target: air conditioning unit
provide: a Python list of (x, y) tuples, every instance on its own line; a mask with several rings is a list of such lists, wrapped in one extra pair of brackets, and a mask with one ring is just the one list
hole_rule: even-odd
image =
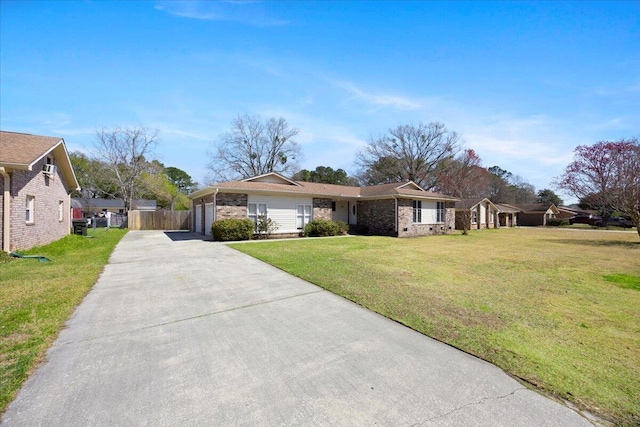
[(43, 173), (47, 175), (54, 175), (56, 171), (56, 166), (52, 164), (45, 164), (43, 167)]

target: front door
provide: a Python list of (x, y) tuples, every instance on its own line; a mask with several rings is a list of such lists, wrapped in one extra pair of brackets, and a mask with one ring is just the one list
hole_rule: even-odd
[(349, 220), (348, 224), (353, 225), (357, 225), (357, 202), (350, 202), (348, 203), (349, 215)]

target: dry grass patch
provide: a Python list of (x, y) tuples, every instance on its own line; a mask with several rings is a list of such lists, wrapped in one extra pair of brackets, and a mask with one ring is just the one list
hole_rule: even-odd
[(640, 293), (635, 286), (640, 277), (640, 245), (637, 234), (557, 229), (522, 228), (477, 231), (468, 236), (455, 235), (407, 239), (376, 237), (269, 242), (238, 245), (234, 247), (437, 339), (485, 359), (546, 392), (568, 400), (623, 425), (639, 425), (640, 420)]

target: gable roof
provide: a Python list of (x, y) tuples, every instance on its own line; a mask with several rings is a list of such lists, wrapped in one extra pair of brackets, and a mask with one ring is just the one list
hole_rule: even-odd
[(546, 213), (550, 208), (554, 213), (558, 213), (557, 207), (553, 204), (550, 205), (546, 204), (539, 203), (537, 204), (525, 204), (513, 205), (520, 210), (525, 213)]
[(218, 191), (227, 193), (238, 192), (275, 193), (285, 193), (326, 197), (372, 199), (399, 197), (406, 197), (437, 200), (449, 200), (453, 201), (458, 199), (445, 195), (426, 191), (411, 181), (407, 182), (383, 184), (374, 186), (360, 187), (289, 180), (276, 173), (272, 173), (237, 181), (231, 181), (214, 184), (206, 188), (196, 191), (188, 196), (192, 199), (214, 193)]
[(500, 211), (500, 213), (517, 213), (521, 211), (521, 209), (515, 206), (508, 204), (496, 204), (496, 205)]
[(499, 205), (493, 203), (490, 199), (478, 197), (476, 198), (463, 199), (455, 202), (455, 209), (458, 210), (472, 209), (479, 204), (486, 201), (497, 210), (500, 211)]
[(21, 133), (4, 131), (0, 131), (0, 167), (18, 170), (32, 170), (35, 164), (48, 154), (53, 153), (60, 171), (70, 189), (75, 190), (79, 190), (80, 188), (65, 146), (63, 139), (58, 137), (43, 136)]

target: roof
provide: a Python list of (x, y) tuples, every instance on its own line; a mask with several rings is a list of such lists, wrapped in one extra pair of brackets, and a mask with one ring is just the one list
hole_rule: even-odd
[(496, 204), (501, 214), (502, 213), (517, 213), (521, 211), (521, 209), (515, 206), (508, 204)]
[(463, 199), (455, 202), (455, 209), (463, 210), (466, 209), (470, 209), (474, 207), (482, 202), (486, 201), (487, 202), (496, 209), (500, 211), (499, 205), (493, 203), (490, 199), (486, 198), (482, 198), (478, 197), (478, 198)]
[(517, 208), (521, 211), (525, 213), (546, 213), (550, 209), (557, 213), (558, 210), (554, 204), (551, 205), (539, 203), (540, 204), (526, 204), (512, 205)]
[(188, 196), (192, 199), (217, 192), (229, 193), (238, 192), (244, 193), (248, 192), (259, 193), (279, 193), (307, 195), (322, 197), (372, 199), (400, 197), (456, 201), (454, 197), (426, 191), (411, 181), (407, 182), (394, 183), (363, 187), (348, 186), (300, 181), (292, 181), (275, 173), (271, 173), (237, 181), (231, 181), (213, 184), (206, 188), (196, 191)]
[(75, 190), (79, 190), (80, 188), (68, 155), (63, 139), (59, 137), (43, 136), (21, 133), (5, 131), (0, 131), (0, 167), (19, 170), (32, 170), (33, 166), (44, 157), (52, 152), (60, 171), (70, 189)]

